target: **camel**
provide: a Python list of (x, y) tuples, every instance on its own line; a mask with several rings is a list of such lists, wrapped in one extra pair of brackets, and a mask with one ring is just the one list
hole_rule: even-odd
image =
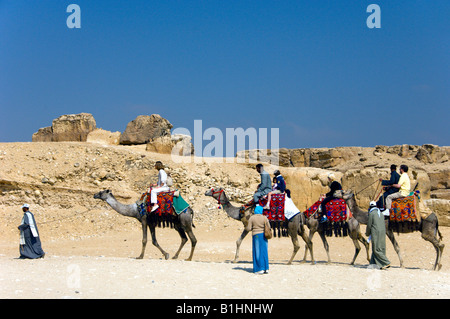
[[(442, 266), (440, 262), (445, 245), (446, 244), (441, 243), (443, 237), (438, 228), (438, 219), (435, 213), (431, 213), (426, 219), (421, 219), (419, 230), (422, 234), (423, 239), (432, 243), (436, 250), (436, 259), (433, 270), (440, 270)], [(368, 220), (368, 211), (363, 210), (358, 207), (354, 194), (352, 190), (345, 191), (337, 191), (334, 196), (343, 198), (359, 223), (367, 225)], [(393, 230), (389, 228), (389, 219), (386, 219), (386, 234), (392, 243), (395, 250), (399, 258), (401, 268), (403, 268), (403, 260), (401, 255), (400, 248), (395, 238)], [(436, 236), (436, 235), (439, 235), (439, 241)]]
[[(354, 216), (347, 221), (348, 227), (348, 235), (352, 240), (355, 247), (355, 253), (353, 258), (350, 264), (353, 266), (361, 249), (361, 248), (358, 242), (359, 241), (363, 244), (366, 250), (367, 260), (370, 261), (369, 252), (369, 245), (366, 239), (361, 232), (359, 223), (355, 216), (359, 214), (359, 212), (354, 212), (350, 209)], [(310, 230), (309, 239), (311, 247), (310, 251), (312, 252), (312, 248), (313, 244), (312, 240), (316, 232), (318, 232), (322, 241), (327, 254), (327, 263), (331, 263), (331, 260), (329, 252), (329, 246), (326, 238), (324, 225), (327, 225), (324, 223), (319, 223), (318, 219), (314, 218), (314, 214), (307, 219), (307, 225)], [(306, 249), (303, 261), (306, 261), (307, 255), (307, 251)], [(312, 263), (315, 263), (313, 255), (311, 254)]]
[[(243, 217), (240, 212), (240, 207), (233, 206), (228, 199), (223, 188), (212, 188), (205, 193), (205, 196), (210, 196), (216, 199), (230, 217), (243, 223), (244, 229), (242, 233), (236, 242), (236, 251), (233, 263), (238, 263), (240, 246), (243, 240), (249, 232), (244, 228), (247, 226), (250, 216), (254, 214), (254, 207), (253, 207), (243, 212)], [(307, 236), (304, 229), (305, 221), (305, 217), (303, 213), (299, 213), (290, 220), (288, 224), (288, 234), (291, 238), (293, 245), (293, 252), (289, 261), (288, 262), (289, 266), (291, 264), (300, 247), (297, 235), (300, 235), (306, 244), (306, 249), (310, 249), (312, 257), (313, 256), (312, 245)]]
[[(150, 218), (147, 213), (143, 216), (139, 213), (137, 204), (135, 203), (127, 205), (118, 202), (110, 190), (104, 190), (95, 194), (93, 198), (106, 201), (115, 211), (124, 216), (136, 218), (141, 223), (143, 232), (142, 249), (141, 254), (135, 259), (143, 259), (147, 242), (147, 226), (150, 230), (153, 245), (157, 247), (162, 253), (166, 260), (169, 259), (169, 254), (162, 249), (157, 242), (155, 230), (156, 228), (156, 222)], [(177, 259), (181, 250), (188, 240), (186, 234), (187, 233), (191, 242), (191, 249), (190, 254), (186, 261), (191, 261), (197, 241), (192, 229), (193, 225), (193, 212), (190, 207), (184, 212), (179, 214), (174, 221), (174, 228), (179, 234), (181, 238), (181, 243), (179, 249), (173, 257), (173, 259)]]

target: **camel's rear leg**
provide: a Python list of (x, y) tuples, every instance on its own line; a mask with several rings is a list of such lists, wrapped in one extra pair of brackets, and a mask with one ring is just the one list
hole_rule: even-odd
[(292, 262), (300, 247), (298, 240), (298, 237), (297, 232), (295, 232), (291, 234), (290, 235), (293, 245), (293, 252), (289, 261), (288, 260), (288, 265), (292, 264)]
[(185, 260), (187, 261), (191, 261), (193, 257), (194, 252), (197, 241), (197, 240), (191, 228), (187, 230), (187, 234), (191, 242), (191, 251), (189, 257)]
[(244, 230), (241, 235), (236, 242), (236, 250), (235, 257), (233, 263), (235, 263), (237, 262), (239, 258), (239, 254), (240, 246), (244, 238), (245, 238), (248, 233), (248, 231), (244, 229)]
[[(427, 241), (431, 242), (435, 248), (436, 252), (436, 258), (435, 263), (433, 267), (433, 270), (440, 270), (442, 266), (441, 261), (442, 254), (445, 247), (445, 244), (441, 244), (439, 240), (435, 237), (427, 236), (427, 234), (423, 233), (422, 234), (422, 238)], [(439, 233), (441, 240), (443, 239), (439, 231)]]

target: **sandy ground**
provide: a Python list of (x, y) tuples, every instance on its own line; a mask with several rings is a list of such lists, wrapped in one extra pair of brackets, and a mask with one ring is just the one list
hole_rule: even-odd
[[(183, 261), (189, 255), (190, 243), (185, 246), (178, 260), (163, 260), (159, 251), (149, 242), (144, 260), (133, 259), (140, 253), (141, 232), (137, 224), (135, 231), (112, 231), (99, 236), (42, 240), (46, 258), (38, 260), (18, 260), (18, 238), (0, 238), (0, 298), (207, 298), (390, 298), (450, 298), (450, 256), (445, 249), (442, 261), (443, 266), (440, 272), (431, 271), (435, 257), (435, 251), (431, 244), (421, 239), (420, 233), (402, 234), (397, 237), (403, 252), (405, 268), (399, 268), (399, 262), (392, 245), (388, 242), (387, 253), (393, 267), (384, 271), (366, 269), (367, 261), (363, 250), (358, 257), (355, 266), (348, 265), (354, 253), (353, 242), (348, 238), (329, 238), (332, 263), (326, 265), (326, 254), (318, 235), (314, 239), (314, 250), (317, 263), (312, 266), (310, 262), (300, 263), (304, 253), (303, 244), (293, 264), (286, 265), (292, 251), (290, 238), (273, 238), (269, 243), (270, 270), (268, 275), (256, 275), (252, 273), (251, 252), (251, 237), (246, 238), (241, 247), (240, 263), (231, 263), (235, 250), (235, 242), (241, 231), (240, 223), (231, 220), (223, 226), (196, 225), (195, 231), (198, 241), (193, 262)], [(157, 235), (160, 245), (173, 256), (178, 247), (179, 238), (176, 232), (170, 229), (157, 229)], [(441, 227), (445, 244), (450, 236), (450, 228)]]

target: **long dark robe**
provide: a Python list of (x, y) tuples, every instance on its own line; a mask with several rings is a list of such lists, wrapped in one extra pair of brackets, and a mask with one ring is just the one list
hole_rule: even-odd
[(369, 216), (366, 231), (366, 236), (371, 236), (372, 248), (372, 254), (370, 264), (376, 264), (380, 268), (384, 268), (390, 265), (390, 262), (386, 256), (386, 231), (385, 226), (384, 215), (376, 208), (370, 209)]
[(22, 224), (18, 227), (20, 231), (20, 248), (19, 246), (20, 254), (20, 258), (25, 258), (34, 259), (43, 257), (45, 254), (42, 248), (36, 223), (33, 215), (30, 211), (26, 211), (22, 220)]

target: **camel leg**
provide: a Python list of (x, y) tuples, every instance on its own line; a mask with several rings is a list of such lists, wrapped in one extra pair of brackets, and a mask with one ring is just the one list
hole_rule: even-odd
[(353, 232), (350, 233), (350, 238), (351, 238), (355, 247), (355, 253), (351, 263), (349, 264), (353, 266), (359, 253), (361, 249), (361, 248), (358, 242), (358, 234), (356, 234)]
[(191, 242), (191, 251), (189, 257), (185, 260), (187, 261), (191, 261), (193, 257), (194, 252), (197, 241), (197, 240), (192, 230), (192, 228), (191, 228), (187, 230), (187, 234)]
[(325, 249), (327, 254), (328, 259), (327, 263), (331, 263), (331, 260), (329, 252), (329, 247), (328, 243), (326, 239), (326, 236), (324, 231), (320, 231), (322, 232), (319, 232), (319, 234), (321, 238)]
[(179, 255), (179, 254), (184, 246), (188, 240), (185, 232), (181, 227), (177, 226), (175, 226), (176, 231), (178, 232), (181, 238), (181, 243), (178, 250), (175, 255), (174, 255), (172, 259), (177, 259)]
[(435, 263), (433, 267), (433, 270), (440, 270), (442, 266), (441, 262), (440, 264), (442, 254), (444, 249), (445, 245), (440, 243), (440, 241), (435, 237), (437, 236), (430, 236), (426, 233), (422, 233), (422, 238), (427, 241), (428, 241), (435, 247), (436, 251), (436, 258)]
[(239, 252), (240, 246), (243, 240), (246, 236), (248, 233), (248, 231), (246, 231), (245, 228), (241, 235), (236, 242), (236, 247), (237, 245), (236, 251), (235, 258), (233, 262), (234, 263), (236, 263), (238, 261), (239, 257)]
[(142, 245), (141, 254), (135, 259), (143, 259), (147, 242), (147, 223), (146, 216), (144, 216), (141, 223), (142, 225), (143, 237), (142, 241)]
[(305, 229), (304, 231), (304, 226), (300, 226), (300, 230), (299, 233), (302, 238), (304, 241), (306, 245), (305, 246), (305, 256), (303, 261), (305, 261), (306, 257), (306, 254), (307, 250), (310, 250), (312, 261), (314, 264), (314, 260), (312, 248), (312, 243), (309, 239), (309, 238), (306, 234)]
[[(307, 262), (306, 261), (308, 250), (308, 241), (309, 243), (309, 249), (311, 256), (311, 264), (314, 265), (315, 263), (314, 257), (313, 254), (313, 242), (312, 240), (316, 231), (311, 229), (307, 240), (307, 243), (305, 239), (304, 239), (306, 243), (305, 246), (305, 252), (303, 260), (303, 262)], [(305, 236), (306, 238), (306, 233)], [(303, 239), (303, 236), (302, 237)]]
[(386, 229), (386, 234), (390, 240), (393, 245), (394, 249), (396, 252), (399, 258), (400, 263), (400, 267), (403, 268), (403, 259), (400, 250), (400, 248), (395, 238), (394, 234), (392, 230)]
[(288, 265), (291, 265), (294, 258), (298, 251), (300, 247), (298, 240), (298, 236), (296, 231), (294, 232), (289, 234), (291, 238), (293, 245), (293, 252), (289, 261), (288, 260)]
[(361, 243), (365, 246), (366, 252), (366, 257), (369, 263), (370, 263), (369, 248), (370, 247), (368, 242), (366, 238), (360, 233), (358, 235), (358, 240), (362, 242)]
[(160, 250), (160, 251), (164, 256), (166, 260), (169, 259), (169, 254), (163, 250), (160, 246), (157, 241), (156, 236), (155, 228), (156, 228), (154, 224), (151, 224), (147, 226), (149, 226), (152, 238), (152, 244)]
[[(432, 214), (426, 219), (422, 220), (421, 231), (422, 235), (421, 235), (423, 239), (430, 242), (435, 247), (436, 251), (436, 258), (433, 270), (440, 270), (442, 266), (440, 262), (441, 258), (445, 245), (440, 243), (443, 238), (438, 228), (438, 220), (436, 215)], [(436, 235), (440, 236), (438, 240)]]

